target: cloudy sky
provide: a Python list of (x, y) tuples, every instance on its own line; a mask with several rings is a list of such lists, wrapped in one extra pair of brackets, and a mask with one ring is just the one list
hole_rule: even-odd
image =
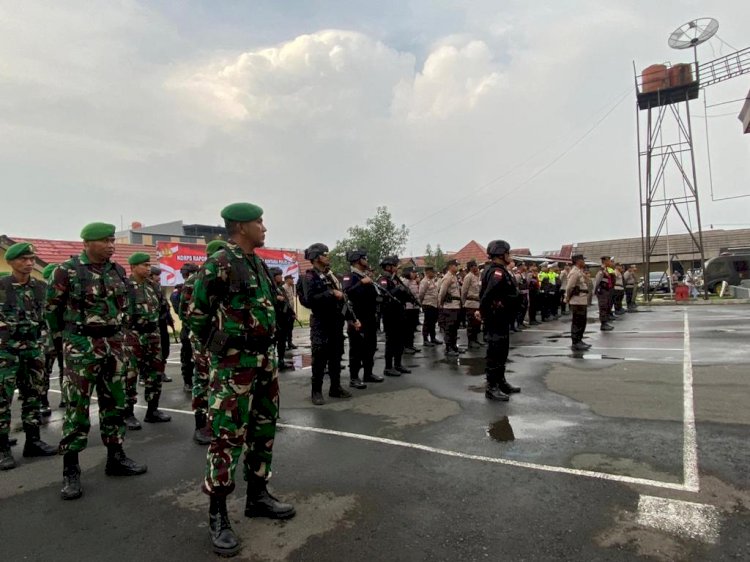
[[(698, 50), (702, 62), (747, 47), (748, 1), (606, 1), (389, 0), (127, 1), (77, 2), (0, 0), (0, 181), (3, 197), (0, 233), (74, 240), (83, 224), (92, 220), (151, 224), (173, 220), (217, 224), (222, 206), (243, 199), (264, 206), (270, 247), (303, 247), (316, 240), (332, 243), (384, 205), (411, 230), (409, 253), (420, 254), (427, 243), (455, 250), (472, 238), (483, 243), (498, 236), (536, 251), (559, 248), (561, 244), (636, 235), (640, 233), (633, 60), (639, 70), (653, 63), (690, 61), (692, 54), (667, 47), (670, 31), (692, 18), (712, 16), (721, 22), (718, 36)], [(715, 199), (750, 193), (750, 135), (740, 135), (739, 102), (709, 108), (706, 120), (702, 99), (692, 103), (704, 224), (719, 227), (750, 226), (750, 198), (712, 202), (705, 152), (709, 139)], [(707, 89), (708, 105), (746, 97), (750, 74)], [(679, 231), (675, 218), (669, 230)], [(666, 187), (683, 191), (680, 183)]]

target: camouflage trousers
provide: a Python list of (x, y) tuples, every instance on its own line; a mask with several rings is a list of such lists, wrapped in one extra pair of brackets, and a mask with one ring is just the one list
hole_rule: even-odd
[(63, 341), (65, 374), (63, 396), (67, 402), (60, 445), (60, 455), (69, 451), (80, 452), (86, 448), (91, 424), (89, 410), (92, 393), (95, 389), (98, 398), (100, 433), (104, 445), (122, 444), (125, 432), (125, 427), (123, 415), (126, 400), (123, 373), (124, 350), (122, 337), (118, 335), (111, 338), (95, 338), (69, 334)]
[(43, 351), (39, 348), (35, 348), (11, 353), (0, 350), (0, 435), (6, 435), (10, 433), (11, 407), (14, 392), (17, 386), (22, 403), (21, 414), (24, 430), (26, 430), (40, 426), (40, 411), (41, 403), (40, 398), (44, 383), (44, 372)]
[(145, 382), (145, 399), (147, 403), (160, 398), (162, 387), (162, 376), (165, 366), (161, 351), (161, 338), (159, 332), (140, 334), (133, 332), (126, 332), (125, 349), (124, 374), (127, 402), (130, 407), (137, 403), (137, 384), (139, 375), (143, 375)]
[(210, 369), (211, 368), (209, 355), (197, 338), (191, 336), (194, 368), (192, 392), (192, 410), (197, 413), (208, 415), (208, 401), (209, 391)]
[(264, 478), (271, 477), (272, 452), (279, 406), (278, 374), (274, 347), (264, 355), (238, 352), (219, 358), (211, 355), (211, 374), (209, 400), (209, 423), (214, 437), (207, 451), (207, 462), (203, 490), (207, 494), (225, 496), (235, 490), (234, 475), (241, 453), (245, 450), (244, 475), (246, 481), (253, 475)]
[(45, 356), (45, 382), (43, 392), (46, 397), (50, 387), (50, 379), (53, 369), (55, 361), (57, 361), (59, 374), (59, 380), (60, 390), (63, 391), (63, 362), (62, 339), (57, 337), (56, 338), (52, 338), (46, 343), (44, 352)]

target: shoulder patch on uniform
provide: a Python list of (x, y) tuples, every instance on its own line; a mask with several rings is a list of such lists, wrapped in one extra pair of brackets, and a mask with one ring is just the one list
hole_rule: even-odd
[(388, 283), (387, 280), (384, 279), (380, 281), (380, 284), (386, 286), (387, 286)]
[(502, 278), (503, 276), (503, 275), (502, 271), (498, 269), (494, 271), (494, 276), (499, 277), (497, 278)]
[(350, 277), (348, 276), (344, 276), (343, 279), (343, 281), (349, 281), (350, 279)]

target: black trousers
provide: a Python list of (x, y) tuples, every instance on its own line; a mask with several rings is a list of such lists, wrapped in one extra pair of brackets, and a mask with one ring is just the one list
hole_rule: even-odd
[(405, 314), (401, 311), (395, 311), (389, 310), (383, 312), (383, 323), (385, 334), (385, 368), (389, 369), (402, 366), (403, 346), (403, 326), (405, 322)]
[(419, 322), (420, 309), (405, 309), (406, 320), (404, 327), (404, 348), (414, 348), (415, 331)]
[(627, 308), (631, 309), (635, 307), (635, 289), (632, 287), (625, 289), (626, 300)]
[(621, 311), (623, 308), (623, 303), (625, 296), (625, 290), (619, 291), (615, 290), (613, 293), (613, 298), (615, 311)]
[(509, 350), (509, 319), (504, 315), (499, 315), (485, 323), (485, 342), (487, 343), (486, 354), (486, 370), (487, 382), (491, 385), (497, 384), (503, 380), (505, 376), (506, 363), (508, 358)]
[(477, 320), (474, 314), (477, 309), (475, 308), (466, 308), (465, 311), (467, 326), (467, 337), (468, 341), (478, 341), (478, 337), (481, 332), (482, 323), (481, 320)]
[(599, 314), (599, 319), (602, 324), (609, 320), (610, 313), (612, 305), (612, 290), (600, 290), (597, 295)]
[(523, 294), (520, 302), (516, 317), (517, 325), (523, 324), (527, 312), (529, 308), (529, 299), (527, 294)]
[(181, 368), (181, 373), (184, 384), (193, 386), (193, 379), (195, 367), (193, 359), (193, 353), (192, 344), (189, 337), (190, 335), (190, 329), (184, 324), (183, 324), (180, 336), (181, 346), (180, 354)]
[(357, 331), (351, 326), (347, 329), (349, 341), (349, 371), (351, 380), (359, 378), (359, 372), (362, 368), (364, 377), (368, 377), (373, 374), (374, 360), (374, 356), (377, 345), (377, 330), (376, 317), (369, 319), (358, 318), (362, 324), (361, 330)]
[(453, 350), (457, 349), (458, 337), (459, 319), (460, 309), (449, 309), (443, 308), (439, 310), (439, 318), (444, 328), (445, 334), (445, 344), (446, 350)]
[(424, 317), (422, 329), (422, 334), (425, 341), (436, 341), (436, 327), (438, 319), (438, 308), (431, 306), (423, 306)]
[(332, 390), (340, 387), (341, 360), (344, 351), (343, 320), (339, 322), (321, 322), (313, 315), (311, 319), (311, 345), (312, 359), (311, 363), (312, 375), (312, 392), (321, 392), (326, 369), (329, 376)]
[(570, 306), (572, 316), (571, 323), (571, 335), (572, 343), (575, 344), (581, 342), (587, 325), (587, 305), (570, 305)]
[(537, 315), (540, 311), (541, 306), (541, 297), (543, 296), (539, 291), (529, 292), (529, 322), (537, 321)]

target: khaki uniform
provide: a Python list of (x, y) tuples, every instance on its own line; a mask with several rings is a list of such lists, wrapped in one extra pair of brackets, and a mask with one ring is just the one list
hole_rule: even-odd
[(425, 343), (430, 342), (434, 343), (437, 341), (436, 334), (436, 326), (438, 319), (438, 286), (436, 278), (431, 279), (425, 276), (419, 284), (418, 295), (418, 299), (421, 304), (424, 315), (422, 330), (423, 340)]
[(589, 284), (582, 270), (574, 265), (567, 278), (567, 282), (565, 294), (565, 299), (570, 306), (572, 319), (571, 320), (571, 338), (573, 344), (581, 342), (587, 325), (587, 310), (590, 300), (590, 291)]
[(438, 296), (439, 312), (440, 321), (445, 331), (445, 339), (446, 351), (456, 351), (458, 334), (459, 317), (461, 306), (461, 298), (459, 285), (457, 277), (448, 271), (445, 275), (440, 285)]
[(461, 290), (461, 299), (466, 312), (467, 337), (469, 342), (478, 342), (478, 337), (481, 330), (481, 321), (475, 317), (474, 311), (479, 309), (479, 301), (481, 286), (481, 279), (476, 275), (469, 271), (464, 278)]

